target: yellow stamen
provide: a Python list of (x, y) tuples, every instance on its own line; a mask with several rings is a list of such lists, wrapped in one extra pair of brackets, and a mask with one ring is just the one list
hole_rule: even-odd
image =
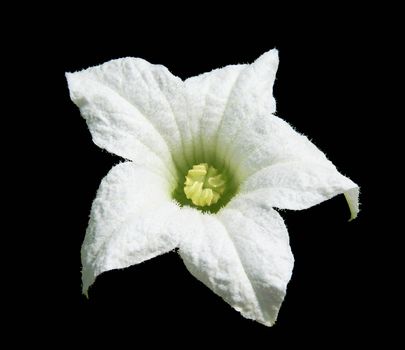
[(218, 173), (218, 170), (206, 163), (200, 163), (202, 164), (195, 165), (188, 172), (187, 176), (185, 177), (184, 190), (186, 197), (192, 201), (194, 205), (201, 206), (209, 206), (218, 202), (218, 201), (225, 190), (226, 184), (226, 179), (224, 175)]

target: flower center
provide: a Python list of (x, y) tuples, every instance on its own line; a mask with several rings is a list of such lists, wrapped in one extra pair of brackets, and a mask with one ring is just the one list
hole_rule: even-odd
[(187, 198), (191, 200), (194, 205), (199, 206), (209, 206), (218, 202), (218, 201), (225, 190), (227, 180), (224, 174), (219, 173), (218, 170), (206, 163), (200, 163), (202, 164), (195, 165), (188, 171), (184, 185), (184, 192)]

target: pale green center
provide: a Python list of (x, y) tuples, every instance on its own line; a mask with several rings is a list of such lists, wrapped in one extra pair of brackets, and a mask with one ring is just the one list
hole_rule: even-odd
[(194, 205), (199, 206), (209, 206), (218, 202), (225, 190), (227, 181), (225, 175), (218, 172), (218, 170), (206, 163), (200, 163), (202, 164), (195, 165), (188, 171), (184, 185), (184, 192), (187, 198), (191, 200)]

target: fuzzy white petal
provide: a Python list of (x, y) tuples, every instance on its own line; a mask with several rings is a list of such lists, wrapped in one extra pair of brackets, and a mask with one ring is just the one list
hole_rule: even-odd
[(183, 148), (182, 131), (187, 130), (186, 120), (186, 104), (183, 81), (173, 75), (162, 65), (153, 65), (142, 59), (136, 58), (121, 58), (79, 72), (66, 74), (72, 100), (80, 109), (87, 122), (95, 143), (111, 152), (128, 159), (136, 161), (141, 157), (150, 156), (156, 156), (167, 166), (172, 166), (172, 157), (179, 167), (185, 168), (188, 166), (185, 160)]
[(357, 186), (345, 192), (344, 193), (347, 203), (348, 203), (351, 214), (350, 220), (352, 220), (356, 218), (360, 210), (359, 208), (360, 204), (359, 202), (360, 188), (356, 185)]
[(290, 250), (288, 234), (282, 219), (276, 211), (271, 208), (258, 207), (255, 202), (234, 200), (216, 216), (212, 215), (202, 215), (196, 212), (194, 218), (190, 217), (194, 224), (192, 230), (188, 236), (184, 236), (180, 246), (179, 252), (186, 266), (191, 273), (237, 310), (245, 317), (255, 320), (268, 326), (273, 325), (277, 317), (278, 311), (283, 300), (293, 267), (293, 257)]
[(215, 154), (217, 139), (217, 132), (228, 103), (230, 96), (240, 74), (246, 67), (246, 65), (232, 65), (187, 79), (185, 83), (188, 105), (188, 114), (191, 121), (190, 125), (194, 142), (193, 143), (195, 157), (201, 161), (211, 157)]
[[(318, 204), (339, 194), (358, 189), (358, 186), (348, 178), (340, 174), (334, 166), (312, 162), (298, 161), (291, 161), (293, 162), (277, 163), (265, 168), (257, 172), (251, 176), (241, 185), (240, 192), (240, 197), (253, 199), (257, 202), (283, 209), (302, 210)], [(357, 215), (358, 208), (352, 207), (352, 202), (354, 206), (358, 198), (354, 197), (350, 199), (349, 205), (352, 212), (352, 217)]]
[(256, 195), (256, 199), (269, 205), (284, 209), (304, 209), (310, 207), (341, 193), (345, 193), (351, 212), (351, 219), (355, 218), (359, 210), (358, 196), (359, 192), (358, 186), (349, 179), (338, 172), (336, 168), (316, 146), (305, 136), (298, 133), (288, 123), (273, 115), (265, 116), (257, 115), (246, 122), (246, 126), (234, 143), (233, 152), (229, 153), (229, 161), (235, 173), (241, 181), (240, 192), (247, 193), (252, 198)]
[(286, 122), (280, 118), (273, 115), (266, 115), (254, 114), (250, 118), (243, 121), (244, 126), (228, 153), (227, 161), (238, 175), (242, 181), (252, 174), (264, 168), (281, 162), (302, 161), (308, 161), (333, 166), (331, 162), (327, 160), (326, 156), (306, 137), (297, 132)]
[(165, 179), (142, 167), (137, 166), (131, 162), (116, 165), (102, 181), (96, 197), (93, 203), (88, 227), (82, 249), (82, 264), (83, 292), (85, 293), (98, 275), (109, 270), (126, 267), (138, 263), (174, 249), (178, 242), (178, 234), (177, 225), (181, 225), (181, 221), (176, 219), (180, 213), (180, 209), (170, 198), (170, 185)]
[(235, 142), (239, 143), (239, 134), (245, 131), (247, 126), (251, 127), (253, 118), (268, 116), (276, 112), (276, 104), (272, 92), (279, 61), (277, 50), (272, 50), (262, 55), (254, 62), (246, 67), (239, 75), (234, 85), (221, 121), (218, 128), (216, 146), (217, 158), (228, 163), (229, 154), (236, 147)]

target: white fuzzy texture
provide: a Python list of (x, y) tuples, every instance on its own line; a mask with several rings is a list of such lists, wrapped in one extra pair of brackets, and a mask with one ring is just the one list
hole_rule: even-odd
[[(97, 145), (131, 161), (115, 166), (102, 181), (92, 207), (89, 224), (82, 249), (83, 277), (83, 290), (85, 294), (98, 275), (106, 271), (136, 264), (178, 247), (180, 255), (189, 271), (244, 316), (269, 326), (275, 323), (293, 268), (293, 258), (290, 248), (287, 230), (281, 217), (272, 207), (295, 210), (308, 208), (341, 193), (345, 194), (353, 220), (358, 212), (359, 187), (340, 173), (321, 151), (304, 136), (299, 134), (287, 123), (274, 115), (276, 107), (272, 91), (278, 64), (278, 53), (274, 49), (260, 56), (253, 64), (229, 66), (182, 81), (170, 73), (165, 67), (151, 64), (139, 58), (122, 58), (79, 72), (66, 74), (72, 100), (79, 108)], [(171, 194), (182, 173), (208, 157), (232, 170), (232, 175), (239, 184), (239, 193), (216, 214), (205, 214), (186, 206), (180, 208), (171, 198)]]
[(187, 79), (185, 83), (188, 105), (188, 114), (191, 121), (194, 143), (194, 150), (197, 156), (207, 157), (216, 153), (218, 138), (218, 130), (220, 126), (232, 92), (236, 86), (237, 80), (242, 71), (246, 68), (246, 65), (232, 65), (221, 69), (217, 69), (207, 73)]
[(183, 81), (174, 76), (163, 66), (151, 64), (142, 59), (136, 58), (125, 58), (110, 61), (102, 65), (75, 73), (66, 73), (69, 86), (71, 98), (80, 109), (82, 115), (86, 120), (95, 143), (111, 152), (130, 160), (143, 162), (144, 157), (151, 160), (146, 163), (169, 169), (174, 173), (172, 156), (176, 155), (176, 160), (181, 167), (187, 167), (184, 153), (183, 140), (189, 139), (186, 122), (186, 104)]
[(178, 236), (181, 220), (177, 220), (182, 211), (170, 198), (170, 186), (166, 180), (143, 167), (138, 166), (131, 162), (127, 162), (114, 166), (102, 181), (92, 206), (89, 224), (82, 248), (83, 280), (83, 291), (87, 294), (87, 289), (102, 272), (114, 269), (127, 267), (171, 250), (178, 246)]
[[(340, 174), (332, 164), (326, 164), (307, 161), (291, 161), (289, 162), (281, 162), (264, 168), (252, 175), (241, 185), (240, 192), (240, 198), (250, 198), (270, 206), (285, 209), (299, 210), (306, 209), (333, 197), (338, 194), (356, 189), (357, 185), (354, 182)], [(349, 206), (353, 217), (358, 213)]]
[(197, 223), (188, 236), (184, 237), (180, 245), (180, 254), (186, 266), (190, 272), (247, 318), (256, 320), (268, 326), (274, 324), (286, 292), (286, 288), (291, 276), (294, 260), (289, 245), (289, 239), (287, 230), (281, 217), (275, 210), (269, 207), (261, 207), (252, 201), (239, 200), (235, 199), (215, 216), (194, 213), (193, 222)]

